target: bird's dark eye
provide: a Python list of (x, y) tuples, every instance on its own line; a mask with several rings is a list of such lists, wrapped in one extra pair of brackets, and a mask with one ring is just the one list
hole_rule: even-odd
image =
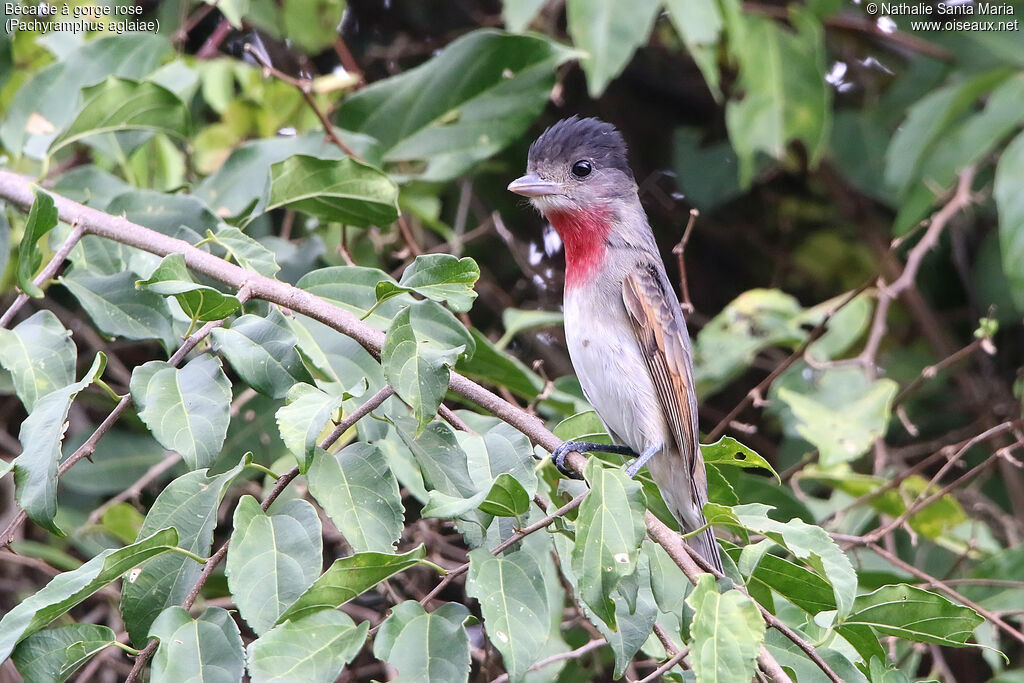
[(585, 178), (592, 172), (593, 168), (591, 162), (584, 160), (579, 160), (574, 163), (571, 169), (573, 175), (578, 178)]

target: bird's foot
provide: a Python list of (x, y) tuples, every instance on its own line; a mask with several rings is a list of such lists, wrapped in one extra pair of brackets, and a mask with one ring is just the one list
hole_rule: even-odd
[(582, 479), (581, 475), (565, 467), (565, 459), (570, 452), (577, 452), (582, 454), (592, 451), (604, 452), (634, 457), (639, 457), (636, 452), (627, 446), (602, 444), (589, 442), (565, 441), (552, 452), (551, 457), (554, 464), (560, 473), (567, 477), (574, 479)]
[(625, 473), (632, 479), (639, 471), (654, 455), (662, 450), (664, 444), (656, 444), (647, 447), (636, 459), (625, 468)]

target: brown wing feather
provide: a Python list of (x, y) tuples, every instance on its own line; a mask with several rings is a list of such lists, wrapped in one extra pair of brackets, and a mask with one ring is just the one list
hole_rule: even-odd
[(638, 342), (644, 351), (644, 357), (680, 455), (685, 459), (685, 465), (691, 474), (691, 482), (698, 511), (706, 499), (706, 476), (699, 450), (699, 437), (696, 401), (688, 337), (678, 304), (664, 288), (658, 275), (652, 268), (638, 268), (625, 278), (623, 284), (623, 299)]

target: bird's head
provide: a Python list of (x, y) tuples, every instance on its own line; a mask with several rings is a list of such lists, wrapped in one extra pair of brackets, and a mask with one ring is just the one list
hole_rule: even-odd
[(575, 116), (562, 120), (547, 129), (530, 147), (526, 174), (511, 183), (508, 189), (529, 199), (538, 210), (550, 218), (552, 214), (574, 214), (607, 208), (618, 200), (628, 199), (636, 194), (636, 185), (627, 161), (627, 148), (622, 136), (614, 126), (595, 118), (579, 118)]

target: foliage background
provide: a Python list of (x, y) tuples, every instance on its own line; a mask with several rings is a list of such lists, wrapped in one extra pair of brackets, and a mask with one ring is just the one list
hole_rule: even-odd
[[(236, 678), (327, 680), (550, 680), (649, 679), (670, 663), (672, 680), (750, 680), (760, 644), (797, 680), (1021, 680), (1024, 489), (1020, 468), (1024, 293), (1024, 40), (1020, 31), (913, 31), (909, 15), (878, 19), (859, 4), (822, 0), (800, 4), (637, 0), (357, 2), (138, 2), (142, 18), (160, 21), (158, 34), (18, 32), (0, 37), (0, 138), (4, 168), (31, 178), (47, 191), (127, 219), (319, 296), (387, 332), (380, 364), (350, 340), (197, 263), (194, 251), (161, 260), (133, 248), (130, 229), (104, 240), (56, 215), (42, 194), (29, 213), (13, 176), (0, 177), (5, 328), (0, 337), (5, 552), (0, 553), (3, 676), (111, 681), (141, 674), (177, 681), (190, 670)], [(536, 425), (481, 416), (493, 407), (453, 390), (445, 420), (433, 419), (453, 367), (542, 419), (563, 440), (600, 431), (573, 378), (559, 327), (561, 248), (541, 219), (503, 188), (523, 170), (528, 144), (545, 126), (571, 113), (604, 117), (625, 133), (642, 197), (674, 278), (682, 275), (674, 248), (698, 208), (684, 255), (704, 430), (710, 443), (727, 432), (747, 446), (711, 448), (712, 516), (751, 598), (702, 578), (695, 589), (658, 544), (644, 538), (644, 507), (660, 512), (657, 492), (595, 462), (584, 471), (593, 493), (545, 465)], [(794, 631), (795, 640), (768, 629), (752, 600)], [(36, 276), (65, 243), (70, 267)], [(794, 640), (815, 645), (826, 668), (807, 659)], [(580, 508), (542, 517), (571, 501)]]

